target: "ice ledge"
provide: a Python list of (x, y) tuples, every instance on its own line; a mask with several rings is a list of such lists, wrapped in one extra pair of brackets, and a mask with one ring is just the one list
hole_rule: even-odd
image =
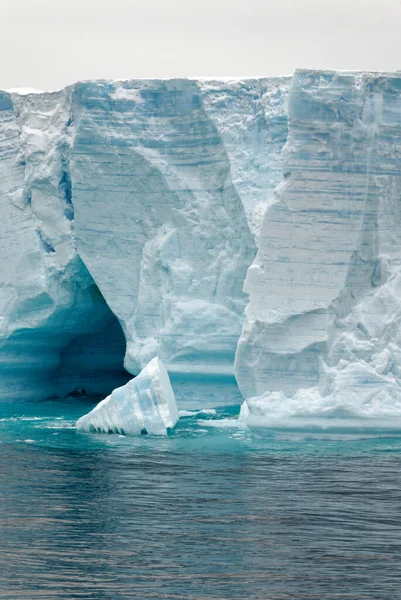
[(80, 85), (89, 83), (112, 84), (119, 84), (132, 81), (156, 82), (163, 81), (167, 82), (172, 81), (189, 81), (194, 82), (198, 81), (204, 83), (211, 82), (237, 83), (242, 81), (246, 82), (268, 80), (290, 79), (293, 74), (285, 74), (283, 75), (258, 75), (252, 76), (248, 75), (242, 76), (192, 76), (170, 77), (158, 77), (108, 78), (85, 79), (77, 81), (55, 89), (47, 90), (41, 90), (29, 87), (24, 87), (1, 89), (0, 90), (12, 94), (24, 96), (32, 94), (45, 94), (61, 92), (66, 89), (70, 89)]

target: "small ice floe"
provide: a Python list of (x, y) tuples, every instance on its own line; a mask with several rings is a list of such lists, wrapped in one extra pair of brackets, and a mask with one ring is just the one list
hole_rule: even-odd
[(182, 417), (191, 417), (203, 414), (206, 415), (216, 415), (216, 410), (214, 409), (201, 409), (196, 411), (180, 410), (179, 412), (179, 416)]
[(238, 418), (223, 418), (221, 419), (198, 419), (197, 424), (203, 427), (215, 428), (226, 429), (237, 429), (241, 427)]
[(159, 359), (155, 357), (141, 372), (138, 376), (131, 380), (125, 385), (114, 390), (111, 395), (102, 401), (89, 413), (78, 420), (76, 426), (80, 430), (92, 432), (119, 433), (117, 434), (133, 435), (143, 433), (166, 436), (169, 429), (174, 428), (179, 418), (176, 402), (167, 371)]

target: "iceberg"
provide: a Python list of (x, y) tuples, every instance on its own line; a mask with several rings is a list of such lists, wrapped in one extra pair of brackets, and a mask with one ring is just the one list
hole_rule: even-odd
[(345, 414), (365, 418), (398, 418), (401, 383), (401, 202), (401, 74), (299, 70), (292, 77), (233, 80), (173, 80), (83, 81), (53, 93), (0, 92), (0, 252), (0, 398), (4, 400), (39, 399), (52, 395), (62, 396), (76, 388), (106, 396), (136, 375), (157, 355), (170, 375), (180, 409), (189, 410), (241, 403), (245, 397), (249, 420), (303, 414)]
[(138, 376), (128, 382), (125, 386), (115, 389), (108, 397), (103, 400), (89, 413), (80, 418), (77, 422), (76, 426), (78, 430), (93, 432), (116, 433), (131, 435), (146, 433), (152, 435), (166, 436), (169, 429), (174, 429), (179, 417), (174, 394), (171, 386), (168, 374), (160, 360), (156, 356), (141, 372)]

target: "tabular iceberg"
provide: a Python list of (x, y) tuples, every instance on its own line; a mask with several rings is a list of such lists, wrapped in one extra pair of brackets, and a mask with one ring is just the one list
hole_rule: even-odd
[(401, 78), (399, 74), (297, 71), (292, 78), (264, 78), (239, 81), (151, 80), (81, 82), (55, 93), (21, 95), (4, 92), (0, 93), (0, 243), (3, 260), (0, 264), (0, 398), (8, 400), (63, 395), (75, 387), (107, 394), (136, 374), (153, 358), (159, 355), (171, 377), (178, 402), (186, 408), (239, 403), (243, 396), (248, 402), (249, 418), (277, 419), (311, 414), (395, 417), (401, 413), (401, 235), (399, 226), (401, 213)]
[(168, 429), (174, 428), (179, 418), (175, 398), (167, 372), (159, 359), (155, 357), (141, 372), (138, 376), (128, 382), (125, 386), (115, 389), (112, 394), (99, 403), (92, 411), (78, 420), (76, 425), (79, 430), (96, 432), (130, 434), (136, 434), (145, 433), (153, 435), (167, 435)]

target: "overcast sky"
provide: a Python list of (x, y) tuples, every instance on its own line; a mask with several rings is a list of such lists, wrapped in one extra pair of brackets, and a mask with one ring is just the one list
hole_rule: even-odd
[(1, 57), (0, 88), (31, 87), (42, 89), (54, 89), (81, 79), (196, 76), (245, 76), (290, 74), (297, 67), (338, 69), (385, 70), (401, 70), (401, 0), (0, 0), (0, 53)]

